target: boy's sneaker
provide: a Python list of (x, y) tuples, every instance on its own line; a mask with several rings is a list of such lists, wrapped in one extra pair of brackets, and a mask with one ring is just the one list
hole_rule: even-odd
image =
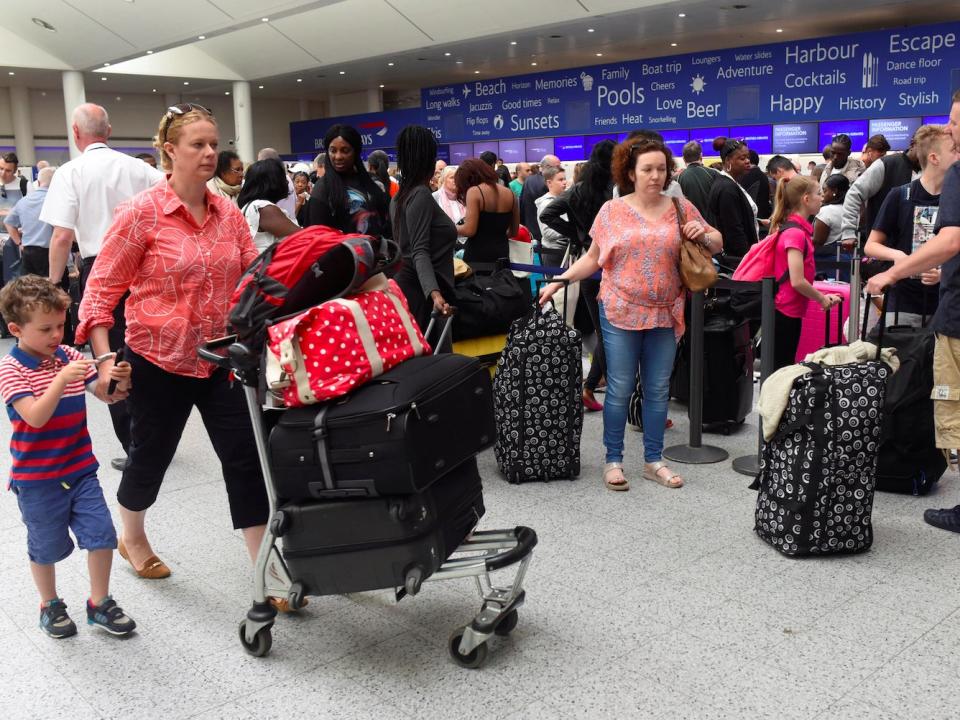
[(89, 598), (86, 604), (88, 624), (100, 626), (112, 634), (119, 636), (125, 636), (136, 630), (136, 624), (133, 619), (125, 615), (123, 611), (109, 595), (98, 605), (93, 605)]
[(39, 625), (41, 629), (53, 638), (60, 639), (72, 636), (77, 633), (77, 628), (66, 611), (67, 606), (60, 597), (41, 605), (41, 609)]

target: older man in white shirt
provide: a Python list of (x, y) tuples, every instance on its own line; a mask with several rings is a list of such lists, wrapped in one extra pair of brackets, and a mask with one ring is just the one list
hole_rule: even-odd
[[(103, 107), (88, 103), (77, 107), (72, 114), (72, 131), (75, 143), (82, 155), (60, 167), (53, 177), (40, 214), (40, 220), (54, 227), (50, 242), (49, 263), (49, 279), (57, 285), (61, 282), (72, 245), (76, 240), (82, 259), (80, 276), (81, 294), (107, 231), (112, 223), (115, 209), (118, 204), (151, 187), (164, 178), (164, 174), (141, 160), (113, 150), (106, 144), (111, 132), (108, 115)], [(125, 451), (129, 445), (129, 416), (124, 401), (109, 405), (115, 432)], [(120, 302), (114, 314), (114, 326), (109, 333), (111, 349), (123, 347), (125, 331), (124, 303)], [(116, 469), (122, 469), (125, 459), (115, 459), (110, 463)]]

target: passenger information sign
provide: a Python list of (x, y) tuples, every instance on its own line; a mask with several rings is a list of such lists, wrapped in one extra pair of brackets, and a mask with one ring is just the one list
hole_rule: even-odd
[(916, 117), (946, 112), (952, 90), (960, 88), (960, 22), (632, 61), (544, 73), (470, 81), (421, 90), (423, 121), (441, 142), (610, 133), (639, 129), (698, 128), (713, 126), (749, 126), (764, 123), (799, 123), (830, 120)]

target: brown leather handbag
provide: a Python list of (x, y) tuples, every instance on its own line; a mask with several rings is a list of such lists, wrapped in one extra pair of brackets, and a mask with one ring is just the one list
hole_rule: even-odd
[(685, 215), (681, 204), (677, 198), (672, 199), (676, 210), (678, 226), (681, 235), (681, 241), (679, 251), (679, 272), (683, 285), (692, 292), (698, 292), (710, 288), (716, 283), (718, 274), (709, 251), (698, 243), (684, 238), (682, 232), (682, 227), (685, 222)]

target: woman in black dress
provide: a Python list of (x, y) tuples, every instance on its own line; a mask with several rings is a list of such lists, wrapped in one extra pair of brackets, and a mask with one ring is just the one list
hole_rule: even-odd
[(433, 199), (429, 184), (435, 170), (437, 143), (430, 130), (420, 126), (407, 126), (397, 136), (398, 166), (402, 175), (400, 189), (391, 202), (390, 213), (395, 239), (402, 250), (403, 264), (394, 278), (400, 286), (421, 329), (426, 330), (433, 309), (447, 316), (450, 312), (449, 299), (453, 297), (454, 281), (453, 257), (457, 236), (457, 229), (453, 222)]
[(347, 233), (357, 233), (378, 237), (391, 237), (389, 219), (389, 199), (371, 178), (361, 159), (362, 140), (360, 135), (352, 126), (337, 124), (329, 129), (324, 139), (325, 155), (325, 173), (314, 185), (308, 205), (308, 224), (332, 227)]
[(511, 190), (500, 185), (494, 169), (479, 159), (471, 158), (466, 160), (458, 167), (455, 177), (458, 198), (466, 207), (463, 223), (457, 226), (458, 234), (467, 238), (463, 260), (468, 263), (495, 263), (502, 258), (509, 258), (509, 238), (517, 234), (520, 222), (517, 199)]

